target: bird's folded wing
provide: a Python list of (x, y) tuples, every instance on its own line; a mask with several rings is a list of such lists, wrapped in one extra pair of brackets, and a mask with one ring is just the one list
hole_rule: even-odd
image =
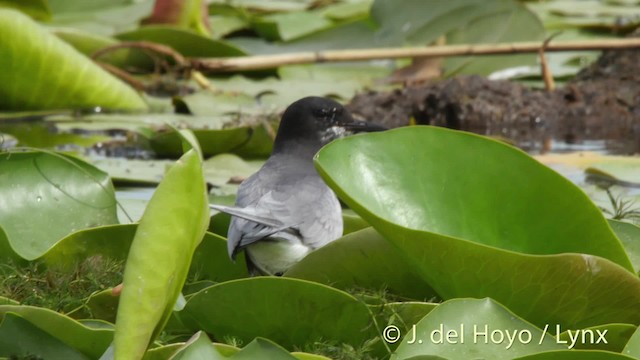
[(210, 208), (242, 219), (263, 225), (269, 227), (272, 234), (295, 226), (298, 224), (286, 224), (279, 220), (261, 215), (257, 214), (256, 210), (252, 208), (244, 208), (232, 207), (221, 205), (209, 204)]

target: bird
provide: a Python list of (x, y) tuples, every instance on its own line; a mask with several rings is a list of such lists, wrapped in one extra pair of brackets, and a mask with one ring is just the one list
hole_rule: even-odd
[(359, 132), (384, 131), (385, 127), (369, 122), (356, 120), (340, 103), (328, 98), (309, 96), (296, 101), (289, 105), (283, 113), (274, 142), (272, 153), (260, 169), (241, 183), (238, 189), (235, 206), (209, 205), (212, 209), (226, 213), (232, 216), (227, 235), (227, 248), (230, 259), (234, 261), (238, 253), (243, 250), (250, 275), (272, 275), (279, 276), (311, 252), (333, 241), (342, 236), (343, 228), (341, 205), (336, 195), (320, 177), (314, 166), (313, 157), (325, 145), (335, 139)]

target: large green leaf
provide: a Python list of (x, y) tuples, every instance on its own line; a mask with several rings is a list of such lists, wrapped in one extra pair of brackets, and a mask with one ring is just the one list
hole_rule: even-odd
[(132, 240), (136, 230), (136, 225), (132, 224), (116, 225), (105, 226), (82, 230), (69, 235), (57, 242), (45, 253), (38, 259), (49, 266), (61, 269), (72, 270), (83, 261), (93, 256), (101, 256), (116, 260), (125, 260), (127, 256)]
[(209, 220), (205, 186), (199, 154), (193, 149), (187, 152), (167, 173), (154, 194), (139, 224), (130, 250), (125, 269), (123, 288), (118, 309), (114, 347), (115, 357), (121, 359), (138, 359), (143, 355), (148, 345), (164, 326), (170, 315), (185, 280), (194, 251), (202, 239)]
[(51, 15), (51, 12), (48, 5), (47, 0), (0, 0), (0, 8), (8, 7), (10, 8), (14, 8), (30, 16), (36, 20), (40, 20), (41, 21), (50, 19)]
[(204, 289), (191, 297), (182, 313), (190, 318), (202, 329), (213, 335), (217, 340), (231, 335), (246, 343), (259, 336), (268, 338), (288, 348), (312, 343), (320, 339), (344, 342), (357, 346), (372, 336), (371, 317), (366, 305), (348, 294), (324, 285), (296, 279), (272, 277), (256, 277), (220, 283)]
[[(106, 174), (78, 159), (59, 154), (40, 152), (15, 152), (0, 154), (0, 225), (8, 238), (8, 244), (18, 256), (29, 260), (37, 258), (61, 238), (73, 232), (92, 227), (117, 223), (114, 190)], [(0, 255), (7, 256), (7, 252)]]
[(381, 133), (356, 136), (336, 141), (321, 150), (316, 159), (319, 171), (343, 200), (396, 246), (442, 298), (490, 296), (538, 326), (559, 323), (566, 327), (585, 327), (615, 322), (640, 324), (640, 280), (630, 272), (632, 266), (619, 241), (600, 212), (583, 192), (563, 177), (511, 146), (476, 135), (434, 127), (409, 127)]
[(433, 298), (435, 294), (428, 284), (424, 282), (411, 266), (406, 264), (402, 254), (372, 228), (368, 228), (345, 236), (311, 253), (287, 271), (285, 276), (303, 279), (327, 284), (340, 289), (351, 290), (355, 288), (363, 288), (375, 290), (387, 290), (393, 294), (413, 299), (423, 300)]
[[(48, 309), (36, 307), (20, 305), (2, 305), (0, 308), (0, 318), (6, 321), (10, 314), (16, 314), (36, 328), (54, 338), (69, 347), (83, 354), (88, 358), (94, 359), (99, 358), (102, 353), (107, 348), (113, 337), (113, 331), (105, 329), (92, 329), (64, 315)], [(43, 353), (43, 358), (56, 358), (52, 353), (49, 354)]]
[(91, 358), (68, 346), (62, 342), (21, 317), (13, 313), (9, 313), (3, 316), (5, 317), (0, 325), (0, 356), (10, 358), (33, 358), (44, 359), (48, 358), (57, 359), (80, 360), (87, 360)]
[(139, 21), (144, 17), (150, 14), (155, 1), (149, 0), (101, 0), (85, 1), (63, 0), (48, 0), (49, 4), (54, 16), (51, 22), (53, 25), (60, 26), (71, 27), (95, 34), (109, 36), (119, 32), (128, 31), (138, 27)]
[(636, 273), (640, 274), (640, 227), (631, 223), (620, 221), (608, 219), (610, 225), (624, 246)]
[(159, 26), (146, 26), (130, 32), (122, 33), (116, 36), (118, 39), (128, 41), (148, 41), (168, 45), (185, 56), (198, 57), (218, 57), (239, 56), (246, 55), (243, 51), (224, 41), (216, 40), (183, 29), (167, 26)]
[(639, 327), (632, 336), (623, 350), (622, 353), (636, 358), (640, 360), (640, 327)]
[[(424, 317), (408, 334), (402, 334), (401, 342), (392, 359), (397, 360), (408, 359), (420, 355), (432, 355), (441, 356), (448, 359), (462, 359), (481, 358), (498, 360), (503, 359), (512, 359), (516, 357), (544, 351), (563, 349), (562, 345), (556, 343), (553, 337), (516, 316), (507, 309), (489, 298), (485, 299), (454, 299), (441, 304)], [(499, 333), (494, 336), (496, 329)], [(392, 336), (399, 336), (393, 332)]]
[(146, 104), (134, 90), (108, 73), (60, 39), (48, 32), (23, 14), (9, 9), (0, 9), (0, 31), (6, 39), (0, 47), (0, 67), (8, 70), (0, 73), (0, 109), (16, 109), (20, 110), (35, 109), (86, 108), (97, 106), (128, 110), (142, 110), (147, 108)]

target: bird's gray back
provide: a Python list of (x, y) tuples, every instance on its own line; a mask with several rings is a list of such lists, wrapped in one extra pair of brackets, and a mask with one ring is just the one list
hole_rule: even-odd
[[(343, 227), (340, 204), (334, 193), (324, 182), (317, 173), (311, 162), (302, 162), (295, 158), (270, 158), (260, 170), (247, 179), (240, 185), (235, 206), (244, 208), (251, 207), (263, 216), (275, 219), (286, 225), (292, 226), (300, 235), (304, 244), (314, 249), (324, 245), (342, 235)], [(228, 236), (229, 246), (234, 248), (238, 246), (242, 247), (260, 239), (263, 234), (268, 234), (270, 229), (259, 224), (235, 217), (233, 217), (230, 226)], [(277, 233), (272, 237), (279, 237)]]

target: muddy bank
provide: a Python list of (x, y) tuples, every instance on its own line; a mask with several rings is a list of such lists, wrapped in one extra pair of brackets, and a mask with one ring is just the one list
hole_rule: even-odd
[(407, 125), (412, 117), (417, 124), (428, 124), (464, 130), (486, 135), (504, 137), (529, 151), (544, 152), (559, 144), (579, 144), (589, 140), (605, 140), (607, 149), (614, 154), (630, 154), (640, 152), (640, 50), (624, 50), (620, 51), (607, 51), (593, 64), (583, 70), (565, 86), (551, 92), (528, 88), (517, 83), (506, 81), (492, 81), (479, 76), (462, 76), (427, 85), (408, 87), (390, 92), (370, 92), (357, 95), (348, 106), (351, 111), (364, 117), (391, 127)]

